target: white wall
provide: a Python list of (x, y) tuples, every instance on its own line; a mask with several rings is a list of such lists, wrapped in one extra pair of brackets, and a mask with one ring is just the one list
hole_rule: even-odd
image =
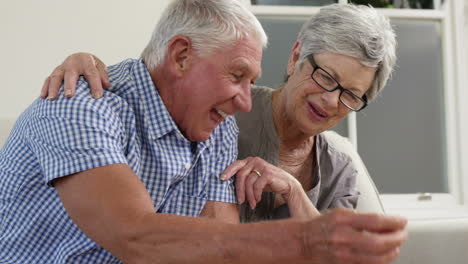
[[(468, 0), (465, 0), (464, 5), (464, 28), (465, 44), (465, 48), (464, 53), (465, 51), (466, 65), (468, 70), (468, 48), (466, 48), (466, 45), (468, 45)], [(468, 77), (466, 77), (467, 82), (468, 81)]]
[(0, 0), (0, 108), (0, 128), (7, 125), (5, 120), (14, 119), (38, 96), (44, 80), (56, 65), (62, 62), (67, 55), (79, 51), (88, 51), (96, 54), (109, 64), (112, 64), (129, 57), (138, 57), (147, 42), (159, 16), (169, 0), (141, 0), (137, 1), (115, 0), (84, 0), (76, 1), (68, 0), (14, 1)]

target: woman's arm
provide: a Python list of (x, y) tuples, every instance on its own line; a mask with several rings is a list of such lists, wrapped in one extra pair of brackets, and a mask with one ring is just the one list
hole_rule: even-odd
[(236, 190), (238, 202), (242, 203), (247, 199), (251, 208), (255, 208), (256, 204), (261, 200), (262, 191), (270, 191), (281, 195), (287, 203), (290, 211), (291, 217), (299, 219), (309, 219), (321, 215), (312, 203), (303, 189), (299, 181), (287, 172), (273, 165), (258, 157), (251, 157), (246, 159), (237, 161), (230, 165), (223, 173), (221, 177), (224, 181), (236, 175)]

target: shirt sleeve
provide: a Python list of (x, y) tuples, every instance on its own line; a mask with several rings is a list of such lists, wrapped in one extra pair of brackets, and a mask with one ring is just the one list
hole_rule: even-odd
[(359, 193), (356, 187), (357, 171), (352, 161), (348, 161), (337, 176), (337, 180), (334, 187), (335, 192), (329, 208), (346, 208), (355, 209), (356, 207), (359, 196)]
[(123, 126), (114, 108), (116, 97), (108, 93), (102, 98), (98, 100), (91, 98), (87, 85), (81, 83), (74, 98), (65, 98), (61, 93), (55, 101), (38, 99), (34, 104), (35, 109), (34, 114), (30, 117), (29, 128), (29, 144), (39, 161), (44, 177), (44, 182), (51, 186), (54, 179), (93, 168), (119, 163), (127, 164), (123, 151), (122, 135), (123, 131)]
[(345, 138), (332, 131), (327, 131), (322, 134), (320, 140), (319, 156), (321, 182), (320, 193), (317, 206), (321, 210), (332, 208), (356, 208), (359, 196), (360, 195), (356, 184), (359, 171), (357, 165), (360, 160), (356, 159), (357, 153), (350, 142)]
[(238, 128), (232, 115), (217, 128), (215, 140), (216, 145), (212, 161), (215, 165), (213, 171), (210, 176), (207, 183), (207, 191), (206, 196), (208, 201), (217, 201), (231, 203), (237, 203), (235, 192), (234, 179), (232, 178), (226, 181), (219, 180), (223, 171), (232, 163), (237, 160), (238, 151), (237, 147), (238, 139)]

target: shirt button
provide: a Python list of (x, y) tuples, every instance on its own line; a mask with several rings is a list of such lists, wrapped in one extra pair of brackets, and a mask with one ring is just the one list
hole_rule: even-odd
[(190, 163), (185, 163), (185, 168), (188, 170), (190, 167)]

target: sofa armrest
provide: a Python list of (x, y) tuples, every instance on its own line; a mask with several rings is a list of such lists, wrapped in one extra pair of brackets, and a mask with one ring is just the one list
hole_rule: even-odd
[(383, 207), (378, 190), (375, 185), (370, 175), (361, 158), (356, 154), (352, 154), (354, 155), (353, 159), (355, 160), (357, 169), (359, 171), (357, 180), (356, 185), (360, 193), (356, 209), (357, 211), (365, 213), (385, 213), (384, 207)]
[(457, 264), (468, 263), (468, 218), (460, 218), (458, 219), (417, 220), (410, 221), (407, 228), (409, 235), (408, 239), (403, 245), (400, 256), (393, 264)]

